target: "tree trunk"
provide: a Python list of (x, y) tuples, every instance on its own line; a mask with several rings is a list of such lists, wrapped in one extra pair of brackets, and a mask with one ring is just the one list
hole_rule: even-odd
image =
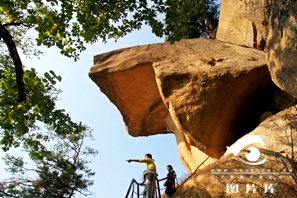
[(17, 102), (21, 102), (25, 101), (26, 96), (24, 83), (23, 79), (23, 75), (24, 73), (22, 63), (17, 50), (16, 45), (9, 31), (3, 26), (1, 22), (0, 23), (0, 40), (3, 39), (9, 51), (10, 55), (13, 60), (15, 68), (17, 85), (18, 85), (18, 98)]

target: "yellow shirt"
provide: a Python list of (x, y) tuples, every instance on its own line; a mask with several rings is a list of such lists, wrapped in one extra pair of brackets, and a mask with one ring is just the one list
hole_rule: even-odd
[(147, 169), (152, 168), (156, 171), (156, 167), (154, 161), (152, 159), (148, 158), (143, 158), (145, 159), (139, 159), (139, 162), (144, 163), (146, 163), (147, 167)]

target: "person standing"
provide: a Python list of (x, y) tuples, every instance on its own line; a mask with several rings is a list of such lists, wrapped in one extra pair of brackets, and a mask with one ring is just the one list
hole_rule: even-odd
[(167, 177), (166, 183), (165, 181), (164, 186), (166, 186), (165, 195), (169, 198), (174, 194), (176, 190), (175, 187), (175, 182), (176, 174), (171, 165), (168, 165), (167, 167), (168, 173), (166, 179)]
[(151, 198), (152, 193), (153, 181), (154, 183), (153, 179), (156, 174), (156, 166), (153, 159), (152, 160), (152, 155), (148, 153), (149, 154), (146, 154), (144, 159), (131, 159), (127, 160), (129, 163), (133, 161), (134, 162), (146, 163), (147, 168), (148, 169), (143, 172), (144, 181), (140, 184), (144, 184), (145, 182), (145, 187), (143, 195), (144, 198)]

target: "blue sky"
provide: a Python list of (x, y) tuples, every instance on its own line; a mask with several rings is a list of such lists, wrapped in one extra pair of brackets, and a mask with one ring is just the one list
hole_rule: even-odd
[(99, 54), (118, 49), (132, 46), (164, 42), (165, 38), (159, 38), (153, 35), (149, 27), (144, 27), (139, 31), (135, 31), (120, 39), (116, 42), (109, 40), (106, 45), (100, 42), (92, 45), (87, 45), (87, 50), (82, 53), (79, 61), (75, 62), (71, 59), (62, 56), (56, 48), (49, 49), (45, 48), (42, 49), (46, 54), (39, 59), (23, 59), (23, 64), (29, 67), (34, 67), (41, 76), (46, 71), (53, 70), (57, 74), (62, 76), (62, 82), (56, 85), (64, 91), (59, 95), (58, 108), (65, 109), (76, 122), (81, 121), (92, 129), (95, 140), (86, 142), (87, 145), (98, 150), (99, 154), (95, 158), (91, 157), (89, 158), (92, 162), (89, 166), (96, 174), (93, 178), (95, 184), (88, 189), (95, 194), (90, 197), (124, 197), (126, 193), (130, 183), (133, 177), (140, 182), (142, 177), (142, 172), (146, 168), (145, 164), (133, 162), (129, 163), (124, 160), (144, 158), (145, 153), (151, 153), (155, 161), (159, 178), (165, 177), (167, 173), (166, 166), (171, 163), (178, 176), (187, 173), (179, 158), (177, 146), (175, 138), (173, 134), (151, 136), (149, 137), (133, 137), (128, 135), (121, 115), (118, 110), (91, 80), (88, 76), (88, 73), (93, 64), (93, 56)]

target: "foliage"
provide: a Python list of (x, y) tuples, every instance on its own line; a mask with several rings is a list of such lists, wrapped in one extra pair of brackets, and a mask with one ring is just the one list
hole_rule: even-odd
[[(140, 0), (140, 1), (129, 0), (125, 1), (105, 0), (65, 0), (61, 1), (55, 0), (0, 0), (1, 14), (1, 25), (5, 26), (9, 31), (11, 27), (23, 27), (29, 29), (33, 28), (38, 32), (37, 45), (44, 45), (48, 47), (56, 46), (61, 49), (61, 53), (68, 57), (78, 58), (78, 54), (85, 49), (83, 42), (93, 43), (101, 38), (104, 42), (109, 38), (118, 38), (123, 36), (135, 29), (139, 29), (142, 25), (141, 21), (148, 21), (154, 29), (162, 24), (154, 19), (155, 15), (155, 11), (147, 8), (148, 4), (147, 1)], [(160, 34), (157, 30), (155, 33), (160, 36)]]
[(177, 178), (177, 182), (180, 184), (181, 184), (188, 179), (191, 175), (190, 173), (183, 173), (182, 175)]
[(56, 76), (54, 72), (45, 73), (44, 78), (39, 78), (36, 73), (35, 69), (26, 70), (24, 74), (24, 81), (27, 86), (27, 93), (28, 97), (26, 101), (18, 103), (16, 99), (18, 97), (14, 71), (10, 57), (6, 56), (0, 56), (0, 86), (1, 90), (0, 95), (0, 117), (1, 137), (0, 144), (3, 145), (2, 150), (6, 151), (12, 146), (16, 147), (20, 145), (20, 141), (24, 142), (27, 146), (35, 146), (36, 152), (43, 148), (37, 143), (41, 140), (47, 141), (49, 137), (43, 136), (37, 132), (39, 128), (36, 124), (38, 122), (44, 123), (48, 126), (52, 127), (57, 134), (70, 134), (75, 132), (75, 130), (80, 130), (80, 126), (72, 122), (69, 116), (62, 111), (64, 110), (55, 110), (55, 103), (56, 99), (55, 94), (59, 93), (59, 90), (55, 89), (54, 85), (57, 80), (61, 80), (61, 76)]
[[(20, 103), (16, 101), (18, 94), (17, 85), (15, 81), (15, 74), (10, 56), (4, 55), (0, 55), (0, 135), (0, 142), (4, 151), (8, 151), (12, 147), (22, 147), (24, 151), (28, 153), (30, 157), (35, 163), (36, 168), (27, 168), (22, 159), (7, 155), (6, 162), (10, 167), (8, 170), (15, 176), (4, 182), (0, 182), (0, 195), (12, 195), (16, 197), (72, 197), (77, 191), (82, 193), (93, 183), (88, 178), (94, 174), (86, 167), (87, 161), (81, 159), (81, 155), (97, 154), (94, 150), (84, 146), (83, 144), (85, 137), (91, 137), (89, 129), (81, 123), (77, 124), (71, 120), (70, 116), (60, 109), (56, 109), (55, 105), (57, 98), (56, 94), (61, 92), (54, 87), (57, 81), (61, 81), (61, 77), (56, 75), (53, 71), (46, 72), (43, 78), (39, 77), (34, 69), (29, 69), (24, 72), (24, 81), (27, 87), (27, 99)], [(26, 177), (27, 172), (33, 172), (37, 172), (37, 178), (32, 178)], [(49, 131), (47, 132), (42, 131), (42, 125)], [(58, 143), (49, 149), (53, 142)]]
[[(26, 96), (24, 84), (22, 80), (23, 76), (22, 65), (16, 46), (21, 43), (13, 36), (13, 32), (18, 33), (19, 37), (23, 37), (29, 29), (34, 29), (38, 34), (36, 40), (38, 45), (43, 45), (49, 47), (56, 46), (60, 49), (62, 54), (68, 57), (72, 57), (77, 60), (80, 52), (86, 49), (83, 43), (94, 43), (100, 39), (104, 42), (111, 38), (117, 39), (126, 35), (136, 29), (140, 29), (144, 23), (152, 27), (152, 32), (157, 36), (161, 37), (167, 35), (167, 40), (172, 43), (183, 38), (189, 38), (207, 36), (211, 38), (215, 37), (216, 26), (212, 22), (218, 18), (218, 7), (215, 0), (181, 0), (177, 1), (171, 0), (155, 0), (151, 1), (143, 0), (69, 0), (0, 0), (0, 37), (6, 45), (13, 60), (17, 74), (16, 79), (18, 83), (19, 93), (18, 101), (22, 102)], [(158, 18), (160, 15), (165, 17), (165, 23)]]
[[(152, 32), (159, 36), (171, 34), (170, 41), (176, 41), (184, 37), (190, 29), (190, 39), (194, 36), (198, 37), (203, 36), (204, 26), (209, 20), (218, 18), (218, 6), (214, 0), (168, 0), (164, 2), (161, 0), (155, 0), (151, 2), (144, 0), (124, 0), (120, 1), (110, 0), (65, 0), (61, 1), (55, 0), (1, 0), (0, 3), (1, 24), (6, 26), (8, 29), (12, 27), (34, 28), (38, 33), (37, 44), (49, 47), (56, 46), (61, 49), (61, 53), (69, 57), (78, 58), (78, 53), (85, 49), (82, 42), (93, 43), (100, 39), (106, 42), (106, 39), (122, 37), (134, 29), (140, 29), (143, 23), (147, 24), (152, 27)], [(161, 14), (166, 14), (165, 24), (157, 17)], [(196, 34), (194, 26), (196, 26), (196, 32), (201, 32)]]
[[(17, 158), (7, 155), (5, 159), (7, 164), (11, 166), (8, 170), (14, 175), (14, 177), (0, 184), (0, 195), (4, 193), (23, 198), (30, 197), (72, 197), (77, 192), (86, 195), (91, 194), (82, 192), (86, 191), (88, 186), (93, 184), (93, 182), (87, 179), (95, 174), (85, 166), (87, 161), (80, 159), (80, 155), (87, 154), (97, 154), (94, 150), (90, 149), (82, 150), (82, 147), (84, 139), (87, 135), (87, 131), (76, 135), (59, 136), (54, 138), (59, 138), (60, 141), (53, 147), (53, 151), (49, 152), (41, 158), (33, 158), (36, 167), (27, 167), (22, 158)], [(27, 176), (33, 174), (29, 172), (37, 173), (37, 177)]]
[(219, 5), (213, 0), (187, 0), (179, 1), (169, 0), (165, 2), (168, 6), (166, 9), (166, 16), (165, 20), (166, 28), (167, 41), (172, 43), (179, 40), (183, 38), (191, 38), (208, 37), (214, 39), (216, 36), (216, 32), (217, 30), (219, 13), (218, 8)]
[(297, 139), (297, 106), (293, 106), (286, 110), (286, 111), (282, 118), (286, 123), (288, 127), (288, 129), (283, 129), (285, 134), (285, 137), (279, 140), (284, 144), (286, 145), (291, 149), (286, 150), (286, 156), (289, 160), (290, 164), (294, 169), (295, 174), (294, 177), (294, 178), (297, 183), (297, 175), (296, 171), (297, 165), (297, 159), (296, 150), (294, 147), (294, 145)]
[[(86, 131), (78, 134), (70, 135), (52, 135), (53, 139), (58, 139), (58, 143), (53, 146), (51, 150), (45, 154), (43, 153), (41, 158), (40, 156), (32, 158), (35, 163), (35, 166), (28, 166), (21, 157), (15, 157), (7, 155), (5, 158), (7, 165), (10, 165), (8, 171), (12, 173), (13, 177), (6, 181), (0, 183), (0, 196), (9, 195), (15, 197), (29, 198), (48, 197), (73, 197), (76, 192), (78, 192), (85, 196), (90, 194), (86, 188), (94, 183), (88, 178), (94, 175), (94, 173), (86, 167), (87, 161), (80, 158), (83, 155), (96, 154), (95, 150), (86, 147), (83, 151), (83, 144), (84, 138), (89, 136), (90, 132), (85, 128)], [(28, 147), (24, 150), (31, 152), (32, 148)], [(35, 177), (32, 177), (32, 172)]]

